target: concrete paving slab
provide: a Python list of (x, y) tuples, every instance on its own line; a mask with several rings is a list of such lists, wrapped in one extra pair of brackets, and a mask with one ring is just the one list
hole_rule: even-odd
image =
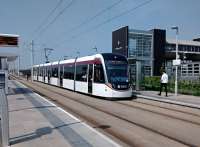
[(10, 93), (8, 96), (9, 110), (10, 120), (9, 124), (10, 128), (10, 143), (11, 147), (41, 147), (45, 146), (52, 147), (57, 147), (55, 146), (64, 147), (68, 146), (79, 147), (119, 147), (119, 145), (104, 135), (100, 133), (83, 122), (70, 114), (61, 108), (37, 94), (33, 92), (25, 86), (20, 83), (16, 81), (9, 81)]

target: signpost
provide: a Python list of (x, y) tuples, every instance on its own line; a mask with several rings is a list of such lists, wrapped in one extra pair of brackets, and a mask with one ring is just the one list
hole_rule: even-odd
[(177, 66), (181, 65), (181, 60), (180, 59), (176, 59), (174, 60), (173, 61), (173, 66)]

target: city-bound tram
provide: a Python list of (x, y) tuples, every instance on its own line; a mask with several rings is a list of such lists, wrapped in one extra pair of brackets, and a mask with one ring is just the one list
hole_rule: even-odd
[(110, 98), (126, 98), (132, 96), (132, 91), (129, 85), (128, 70), (128, 64), (127, 59), (123, 56), (115, 54), (109, 53), (104, 53), (98, 54), (92, 56), (88, 56), (79, 58), (60, 61), (49, 63), (37, 65), (33, 66), (33, 80), (38, 81), (45, 83), (61, 87), (75, 91), (101, 97)]

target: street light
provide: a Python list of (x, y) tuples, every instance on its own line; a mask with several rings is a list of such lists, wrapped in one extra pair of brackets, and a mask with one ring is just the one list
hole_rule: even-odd
[[(176, 60), (177, 62), (179, 58), (178, 55), (178, 38), (179, 30), (177, 26), (171, 27), (172, 30), (176, 30)], [(177, 96), (178, 86), (177, 78), (178, 76), (178, 64), (174, 65), (176, 66), (176, 70), (175, 79), (175, 96)]]

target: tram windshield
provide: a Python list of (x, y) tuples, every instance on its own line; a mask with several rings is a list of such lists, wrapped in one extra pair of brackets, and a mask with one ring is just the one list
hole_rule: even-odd
[(126, 63), (119, 61), (108, 61), (106, 65), (107, 71), (108, 80), (110, 83), (123, 82), (128, 82), (128, 78), (127, 67), (128, 67), (127, 63)]
[(106, 68), (107, 75), (108, 81), (112, 86), (113, 88), (118, 89), (127, 89), (128, 87), (129, 82), (128, 77), (128, 63), (125, 57), (118, 55), (111, 54), (110, 56), (106, 58), (104, 57)]

